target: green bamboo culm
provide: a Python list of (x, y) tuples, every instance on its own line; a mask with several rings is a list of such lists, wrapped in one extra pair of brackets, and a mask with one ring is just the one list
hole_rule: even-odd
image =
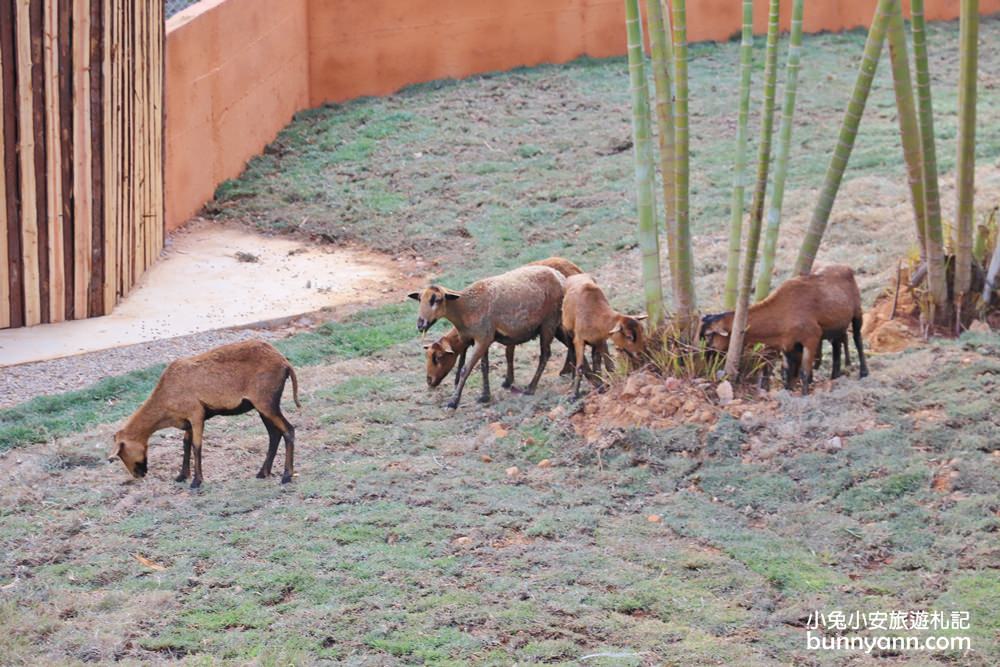
[(755, 299), (759, 301), (769, 295), (774, 266), (788, 167), (799, 71), (801, 58), (803, 25), (804, 0), (794, 0), (793, 4), (782, 112), (775, 171), (770, 204), (768, 208), (767, 225), (759, 275), (756, 284)]
[[(941, 211), (935, 141), (933, 109), (928, 61), (924, 0), (911, 0), (911, 25), (914, 55), (914, 64), (921, 145), (926, 237), (926, 249), (922, 253), (926, 258), (928, 269), (928, 289), (932, 307), (943, 307), (947, 299), (947, 289), (944, 259), (944, 238)], [(933, 313), (929, 320), (934, 321)]]
[(869, 32), (852, 95), (843, 119), (837, 144), (830, 162), (818, 200), (795, 264), (795, 273), (808, 274), (811, 270), (829, 219), (834, 202), (853, 148), (859, 125), (866, 103), (885, 39), (888, 20), (894, 0), (879, 0)]
[(688, 52), (686, 22), (686, 0), (674, 0), (672, 7), (673, 48), (675, 83), (674, 121), (676, 142), (676, 163), (674, 173), (676, 193), (677, 236), (676, 241), (677, 250), (678, 292), (674, 295), (677, 306), (677, 314), (684, 330), (689, 329), (697, 308), (696, 304), (693, 269), (693, 258), (690, 229), (689, 188), (689, 135), (688, 112)]
[(960, 8), (960, 59), (958, 113), (959, 121), (956, 171), (957, 193), (957, 211), (955, 249), (955, 282), (954, 291), (957, 306), (961, 307), (964, 295), (969, 292), (971, 277), (974, 199), (976, 115), (979, 16), (978, 11), (978, 0), (962, 0)]
[(926, 221), (923, 173), (923, 159), (920, 135), (908, 54), (907, 41), (901, 4), (899, 0), (894, 0), (887, 28), (890, 58), (901, 138), (915, 220), (917, 238), (922, 258), (926, 255)]
[(639, 221), (638, 237), (642, 261), (641, 268), (647, 315), (654, 324), (663, 322), (663, 303), (659, 256), (659, 239), (656, 221), (653, 155), (648, 90), (642, 45), (642, 30), (637, 0), (625, 0), (628, 54), (633, 116), (633, 136), (638, 215)]
[(663, 10), (659, 0), (648, 0), (647, 11), (647, 20), (656, 98), (656, 115), (658, 126), (659, 151), (663, 190), (665, 225), (672, 291), (675, 299), (678, 292), (676, 200), (674, 174), (676, 158), (673, 112), (672, 59), (669, 18)]
[[(742, 34), (740, 53), (740, 82), (735, 164), (733, 179), (726, 280), (724, 295), (724, 306), (726, 310), (733, 310), (737, 302), (745, 190), (748, 116), (752, 65), (753, 37), (753, 0), (744, 0)], [(650, 0), (654, 3), (658, 0)]]
[(737, 378), (742, 351), (750, 297), (758, 252), (769, 167), (775, 98), (779, 28), (780, 0), (770, 0), (769, 10), (764, 80), (765, 92), (761, 123), (761, 134), (758, 155), (756, 184), (752, 202), (738, 297), (734, 317), (734, 322), (726, 358), (725, 373), (730, 378)]

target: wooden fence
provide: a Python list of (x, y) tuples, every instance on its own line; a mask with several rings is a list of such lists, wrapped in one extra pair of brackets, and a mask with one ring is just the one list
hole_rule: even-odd
[(0, 221), (0, 329), (107, 314), (158, 255), (163, 245), (163, 82), (164, 26), (163, 3), (157, 0), (0, 0)]

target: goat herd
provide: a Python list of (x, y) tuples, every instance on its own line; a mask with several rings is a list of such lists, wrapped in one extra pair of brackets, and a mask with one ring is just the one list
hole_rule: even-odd
[[(537, 368), (524, 393), (533, 393), (550, 357), (552, 339), (559, 339), (568, 349), (561, 375), (574, 374), (574, 396), (579, 396), (582, 377), (599, 387), (601, 367), (611, 369), (608, 340), (628, 359), (637, 360), (647, 348), (642, 316), (629, 316), (613, 309), (601, 288), (575, 264), (563, 258), (553, 257), (478, 281), (459, 292), (434, 285), (407, 295), (419, 303), (417, 329), (424, 334), (440, 319), (447, 319), (454, 327), (441, 338), (425, 346), (427, 383), (435, 388), (458, 362), (454, 393), (447, 407), (457, 408), (467, 379), (479, 363), (482, 374), (481, 402), (490, 401), (488, 349), (495, 341), (505, 346), (507, 366), (503, 387), (513, 390), (513, 360), (515, 346), (539, 337), (541, 349)], [(270, 444), (257, 478), (268, 478), (281, 439), (286, 444), (282, 484), (293, 478), (295, 428), (282, 414), (280, 404), (286, 380), (291, 378), (295, 403), (299, 406), (297, 377), (290, 363), (274, 347), (262, 340), (220, 346), (203, 354), (174, 361), (166, 369), (149, 397), (116, 434), (109, 461), (119, 458), (134, 477), (146, 476), (148, 439), (156, 431), (173, 427), (183, 431), (183, 460), (177, 482), (192, 478), (191, 488), (202, 485), (201, 445), (205, 419), (220, 415), (238, 415), (256, 409), (267, 430)], [(805, 395), (820, 358), (822, 340), (829, 340), (833, 347), (832, 378), (840, 374), (841, 348), (848, 365), (847, 330), (851, 327), (863, 378), (868, 372), (861, 339), (862, 313), (860, 293), (851, 268), (835, 264), (813, 274), (789, 278), (767, 298), (749, 308), (744, 344), (748, 347), (760, 345), (772, 353), (783, 353), (786, 388), (799, 376)], [(733, 325), (733, 312), (704, 316), (700, 332), (709, 350), (725, 353)], [(586, 362), (585, 347), (591, 346), (591, 363)]]

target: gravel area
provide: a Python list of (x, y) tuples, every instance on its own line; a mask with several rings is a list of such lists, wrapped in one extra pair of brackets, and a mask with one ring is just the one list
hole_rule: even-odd
[(194, 355), (220, 345), (256, 338), (271, 340), (285, 337), (289, 332), (279, 329), (230, 329), (211, 331), (55, 359), (0, 368), (0, 408), (9, 407), (42, 395), (55, 394), (87, 387), (105, 377), (119, 375), (180, 357)]

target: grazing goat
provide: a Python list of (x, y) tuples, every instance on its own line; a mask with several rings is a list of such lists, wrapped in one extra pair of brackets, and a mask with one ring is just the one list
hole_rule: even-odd
[(214, 416), (241, 414), (256, 408), (268, 432), (269, 444), (266, 457), (257, 477), (265, 478), (270, 475), (279, 442), (283, 437), (285, 445), (285, 461), (282, 483), (289, 483), (293, 477), (294, 428), (282, 414), (280, 404), (286, 380), (291, 377), (295, 405), (299, 406), (297, 377), (291, 364), (271, 345), (262, 341), (248, 341), (221, 346), (202, 354), (177, 360), (168, 365), (150, 396), (115, 435), (114, 447), (109, 456), (109, 462), (119, 457), (133, 477), (144, 477), (147, 472), (148, 439), (152, 433), (167, 428), (183, 429), (183, 463), (176, 481), (183, 482), (189, 477), (192, 451), (194, 455), (194, 473), (190, 488), (198, 488), (202, 483), (202, 441), (204, 422)]
[(409, 297), (420, 302), (417, 323), (418, 331), (425, 332), (440, 318), (449, 320), (463, 339), (472, 340), (475, 346), (470, 359), (463, 369), (448, 407), (457, 408), (466, 381), (477, 364), (481, 364), (484, 388), (478, 401), (487, 402), (490, 398), (488, 372), (488, 348), (495, 341), (508, 345), (517, 345), (539, 336), (541, 351), (538, 367), (526, 393), (533, 393), (551, 353), (551, 343), (559, 326), (564, 278), (558, 271), (545, 266), (525, 266), (500, 275), (479, 280), (459, 293), (436, 285), (410, 293)]
[(588, 378), (595, 386), (599, 386), (598, 376), (603, 362), (609, 371), (611, 367), (607, 346), (608, 338), (624, 353), (634, 356), (641, 354), (645, 346), (645, 340), (642, 322), (647, 316), (628, 316), (615, 311), (610, 305), (604, 293), (588, 274), (579, 274), (566, 279), (562, 311), (562, 329), (572, 340), (576, 361), (574, 380), (574, 395), (579, 398), (581, 379), (584, 373), (585, 345), (591, 345), (593, 373), (588, 373)]
[[(453, 328), (436, 341), (424, 346), (426, 359), (426, 379), (429, 387), (437, 387), (454, 367), (457, 360), (459, 368), (464, 367), (466, 352), (473, 340), (460, 337), (457, 329)], [(556, 270), (566, 277), (582, 273), (582, 269), (570, 261), (560, 257), (551, 257), (528, 264), (527, 266), (547, 266)], [(514, 382), (514, 345), (506, 345), (505, 355), (507, 364), (505, 380), (502, 385), (505, 389), (512, 387)], [(574, 368), (573, 347), (559, 329), (555, 337), (567, 346), (567, 355), (560, 375), (572, 374)], [(459, 380), (459, 373), (455, 374), (455, 385)], [(499, 337), (497, 342), (502, 342)]]
[[(860, 365), (860, 378), (868, 375), (861, 337), (862, 314), (859, 290), (849, 267), (835, 266), (816, 274), (791, 277), (764, 300), (750, 307), (744, 342), (746, 346), (760, 344), (783, 353), (786, 361), (785, 385), (788, 389), (797, 373), (801, 378), (803, 395), (807, 394), (812, 377), (813, 361), (823, 338), (834, 340), (835, 361), (839, 375), (839, 353), (835, 340), (846, 335), (847, 328), (852, 327)], [(706, 338), (710, 348), (723, 352), (727, 351), (734, 313), (728, 312), (715, 315), (707, 315), (703, 318), (701, 335)]]

